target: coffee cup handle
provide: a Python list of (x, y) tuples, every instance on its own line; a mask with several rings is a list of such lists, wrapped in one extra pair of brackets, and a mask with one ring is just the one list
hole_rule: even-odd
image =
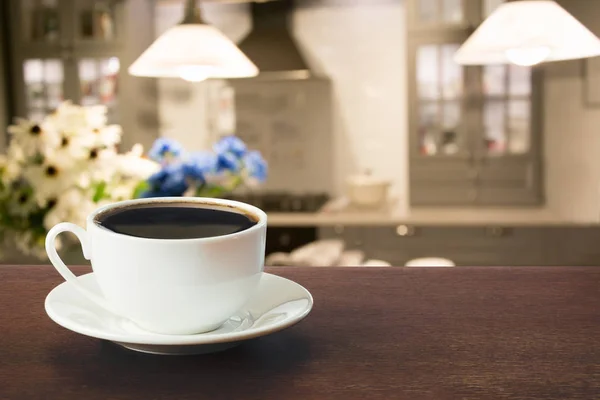
[(85, 260), (91, 260), (91, 250), (87, 231), (74, 223), (64, 223), (60, 223), (50, 229), (46, 237), (45, 244), (45, 248), (50, 261), (55, 268), (65, 280), (82, 294), (97, 305), (114, 314), (118, 314), (108, 302), (102, 297), (92, 292), (79, 283), (76, 276), (69, 269), (59, 256), (55, 246), (55, 240), (58, 235), (64, 232), (71, 232), (77, 237), (81, 244)]

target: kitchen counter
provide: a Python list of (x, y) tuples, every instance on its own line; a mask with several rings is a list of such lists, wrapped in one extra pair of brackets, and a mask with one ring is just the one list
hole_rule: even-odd
[[(52, 267), (0, 266), (0, 324), (5, 328), (0, 335), (0, 391), (3, 399), (179, 399), (284, 399), (288, 400), (427, 399), (508, 399), (553, 400), (598, 398), (600, 357), (598, 306), (600, 302), (600, 269), (596, 267), (516, 268), (273, 268), (267, 270), (304, 285), (315, 297), (315, 307), (307, 319), (292, 328), (250, 341), (222, 353), (182, 357), (135, 353), (108, 342), (76, 334), (53, 323), (44, 313), (44, 296), (63, 280)], [(86, 267), (74, 267), (74, 273), (78, 275), (91, 271)]]
[(578, 221), (566, 218), (547, 208), (514, 209), (506, 208), (424, 208), (411, 209), (395, 205), (379, 211), (361, 211), (347, 207), (325, 207), (314, 213), (268, 213), (268, 233), (269, 250), (289, 252), (311, 241), (333, 239), (342, 241), (347, 250), (359, 250), (369, 258), (384, 260), (395, 265), (403, 265), (411, 259), (423, 257), (441, 257), (451, 259), (458, 265), (509, 265), (513, 266), (550, 265), (598, 265), (600, 261), (600, 223), (596, 221)]

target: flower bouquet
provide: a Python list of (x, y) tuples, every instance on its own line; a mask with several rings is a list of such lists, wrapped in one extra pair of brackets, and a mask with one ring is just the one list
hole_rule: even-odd
[(138, 144), (128, 153), (118, 154), (117, 147), (121, 139), (121, 127), (117, 125), (107, 125), (106, 110), (104, 106), (82, 107), (65, 101), (52, 113), (39, 122), (19, 118), (9, 129), (10, 141), (6, 155), (0, 156), (0, 237), (4, 248), (16, 247), (20, 253), (45, 259), (44, 242), (47, 231), (58, 222), (66, 221), (85, 226), (85, 218), (92, 211), (103, 204), (135, 197), (143, 190), (147, 178), (161, 169), (159, 164), (143, 157), (143, 148)]
[(156, 140), (149, 153), (149, 158), (144, 156), (142, 145), (135, 145), (128, 153), (119, 153), (117, 149), (122, 134), (120, 125), (107, 125), (105, 106), (82, 107), (65, 102), (39, 123), (21, 118), (8, 128), (11, 138), (6, 155), (0, 155), (0, 240), (3, 248), (15, 248), (23, 255), (45, 260), (44, 242), (48, 230), (59, 222), (69, 222), (84, 226), (87, 215), (100, 206), (113, 202), (141, 197), (184, 196), (223, 197), (241, 186), (252, 187), (266, 180), (267, 165), (258, 151), (249, 151), (241, 140), (234, 136), (223, 137), (214, 146), (212, 151), (186, 152), (177, 141), (164, 138)]
[(244, 142), (235, 136), (224, 136), (213, 147), (212, 151), (185, 152), (180, 144), (172, 139), (162, 138), (156, 141), (149, 153), (149, 157), (161, 165), (161, 169), (149, 178), (141, 195), (143, 197), (184, 196), (213, 197), (223, 197), (241, 187), (255, 187), (266, 180), (267, 174), (267, 164), (258, 151), (249, 151)]

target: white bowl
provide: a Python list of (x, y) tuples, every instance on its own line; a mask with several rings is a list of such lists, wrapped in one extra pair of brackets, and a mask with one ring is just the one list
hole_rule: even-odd
[(367, 175), (359, 175), (348, 178), (347, 183), (347, 196), (352, 204), (359, 207), (376, 208), (381, 207), (386, 204), (388, 197), (388, 193), (390, 184), (388, 181)]

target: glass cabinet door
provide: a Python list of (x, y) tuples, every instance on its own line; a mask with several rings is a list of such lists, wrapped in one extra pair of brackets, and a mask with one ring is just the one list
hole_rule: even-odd
[(417, 46), (416, 51), (416, 73), (418, 136), (418, 153), (425, 156), (445, 155), (450, 156), (465, 153), (467, 143), (463, 123), (463, 89), (464, 85), (463, 68), (452, 61), (452, 57), (460, 44), (428, 44)]
[(465, 0), (412, 0), (412, 17), (411, 21), (414, 27), (425, 27), (438, 27), (458, 25), (464, 23), (466, 18), (465, 13)]
[(407, 35), (409, 66), (409, 78), (410, 180), (409, 191), (412, 205), (455, 205), (459, 204), (506, 205), (540, 204), (542, 200), (540, 144), (539, 137), (540, 101), (539, 90), (541, 70), (509, 65), (461, 66), (453, 62), (454, 54), (480, 24), (507, 0), (407, 0)]
[(409, 0), (409, 23), (412, 28), (423, 28), (427, 30), (435, 29), (456, 28), (464, 28), (469, 25), (474, 26), (480, 23), (495, 10), (498, 6), (507, 0)]
[(511, 65), (483, 66), (483, 141), (482, 145), (485, 154), (491, 156), (523, 154), (529, 152), (532, 134), (530, 113), (531, 105), (532, 80), (530, 68)]
[(73, 19), (75, 45), (87, 46), (104, 47), (115, 44), (123, 33), (119, 31), (122, 27), (120, 19), (122, 16), (121, 7), (123, 2), (107, 0), (71, 0), (74, 2)]
[(25, 89), (26, 116), (31, 119), (40, 120), (48, 113), (55, 109), (63, 99), (63, 89), (64, 77), (63, 64), (60, 59), (27, 59), (23, 65), (23, 73)]
[(61, 17), (59, 10), (60, 0), (22, 0), (18, 2), (14, 2), (13, 7), (16, 7), (16, 16), (21, 23), (17, 25), (20, 31), (17, 37), (24, 43), (58, 44), (61, 39), (61, 35), (64, 21)]
[(120, 63), (118, 57), (108, 57), (104, 58), (85, 58), (77, 60), (78, 66), (79, 89), (80, 104), (84, 106), (97, 105), (105, 105), (107, 108), (107, 116), (110, 122), (117, 122), (118, 92), (118, 76), (120, 69)]
[(14, 93), (15, 111), (17, 115), (39, 118), (44, 114), (51, 111), (63, 101), (68, 100), (84, 105), (95, 104), (105, 104), (109, 109), (109, 115), (116, 119), (119, 64), (119, 58), (122, 47), (119, 40), (123, 25), (125, 1), (109, 0), (12, 0), (9, 2), (11, 42), (11, 61), (15, 71)]

